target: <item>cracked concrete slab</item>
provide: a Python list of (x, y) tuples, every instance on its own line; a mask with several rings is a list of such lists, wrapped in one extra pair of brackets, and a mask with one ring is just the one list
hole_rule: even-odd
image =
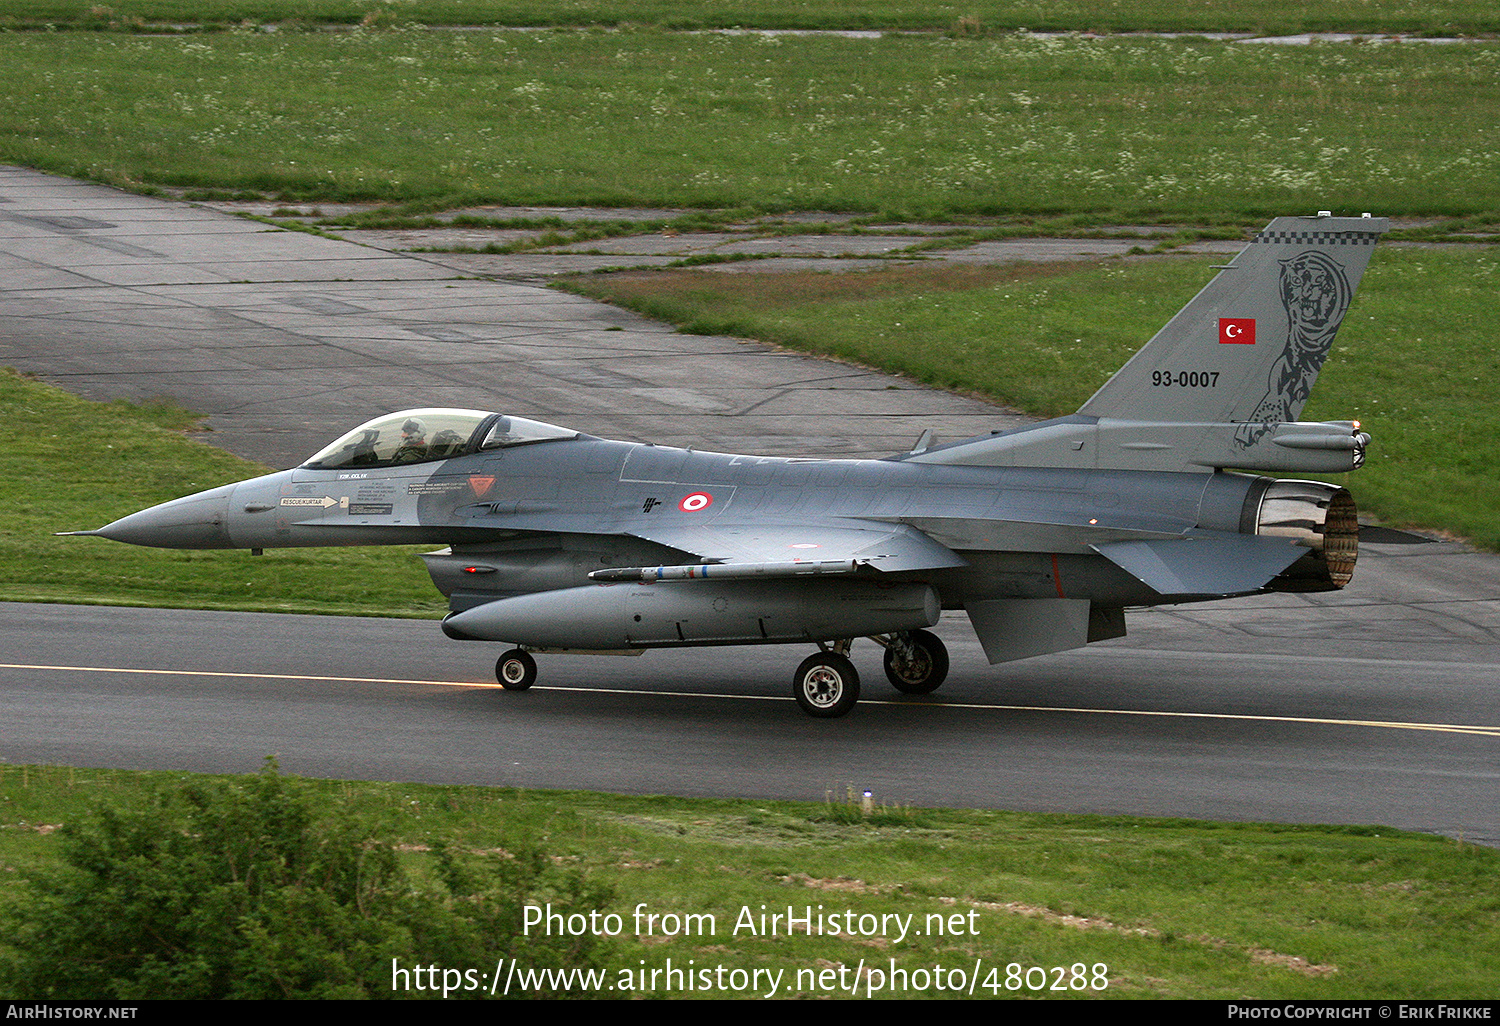
[[(981, 401), (931, 392), (897, 377), (793, 354), (744, 340), (686, 335), (624, 311), (526, 283), (467, 278), (437, 261), (299, 232), (269, 230), (266, 224), (179, 202), (139, 196), (17, 168), (0, 168), (0, 265), (15, 269), (0, 300), (0, 361), (96, 399), (169, 397), (206, 414), (213, 443), (274, 466), (292, 466), (351, 425), (390, 410), (426, 405), (494, 408), (611, 437), (771, 454), (884, 455), (905, 449), (929, 426), (946, 439), (971, 436), (1022, 422), (1017, 415)], [(592, 368), (610, 369), (629, 381), (620, 387), (599, 387)]]
[[(345, 240), (395, 252), (416, 253), (429, 262), (473, 274), (534, 280), (623, 268), (667, 267), (686, 260), (702, 268), (733, 273), (781, 273), (804, 270), (851, 272), (922, 261), (991, 264), (1080, 260), (1123, 256), (1172, 229), (1148, 226), (1126, 227), (1116, 238), (1026, 238), (973, 241), (955, 233), (955, 226), (914, 224), (822, 234), (783, 230), (786, 226), (750, 221), (711, 231), (653, 231), (542, 246), (543, 230), (450, 227), (394, 230), (331, 229)], [(1235, 254), (1244, 244), (1232, 240), (1199, 242), (1176, 247), (1179, 252)], [(481, 252), (486, 249), (519, 246), (517, 253)], [(945, 247), (944, 234), (956, 235)], [(719, 257), (725, 262), (700, 262)]]

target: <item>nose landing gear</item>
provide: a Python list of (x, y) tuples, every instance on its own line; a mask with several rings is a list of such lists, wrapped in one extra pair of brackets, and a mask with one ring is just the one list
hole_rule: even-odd
[(496, 663), (496, 680), (507, 690), (521, 691), (529, 688), (535, 683), (538, 673), (537, 665), (534, 658), (523, 649), (517, 648), (506, 652)]

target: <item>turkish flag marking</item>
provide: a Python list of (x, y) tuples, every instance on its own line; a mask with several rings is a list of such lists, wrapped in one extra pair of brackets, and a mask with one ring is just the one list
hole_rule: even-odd
[(1219, 344), (1255, 344), (1255, 318), (1219, 318)]
[(468, 480), (476, 498), (482, 498), (495, 483), (496, 478), (492, 476), (488, 476), (472, 475)]

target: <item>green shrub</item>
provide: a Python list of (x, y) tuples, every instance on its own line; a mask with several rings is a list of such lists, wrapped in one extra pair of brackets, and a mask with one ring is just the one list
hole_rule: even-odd
[[(431, 996), (442, 993), (439, 975), (429, 973), (395, 992), (396, 967), (472, 970), (471, 984), (505, 958), (535, 968), (592, 968), (604, 953), (591, 936), (555, 938), (523, 934), (522, 906), (547, 902), (563, 914), (605, 904), (611, 895), (589, 889), (579, 874), (559, 879), (546, 855), (530, 844), (512, 844), (485, 863), (441, 847), (432, 854), (432, 883), (409, 874), (395, 848), (344, 813), (319, 809), (307, 788), (281, 775), (270, 761), (262, 773), (244, 784), (190, 784), (155, 796), (149, 808), (131, 812), (100, 806), (89, 820), (64, 826), (63, 869), (34, 876), (27, 895), (4, 913), (13, 953), (0, 967), (0, 984), (12, 997), (81, 999), (336, 998)], [(486, 994), (472, 985), (447, 996)]]

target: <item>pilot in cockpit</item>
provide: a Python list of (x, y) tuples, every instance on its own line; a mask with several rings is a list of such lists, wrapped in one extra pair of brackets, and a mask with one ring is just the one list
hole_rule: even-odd
[(408, 462), (422, 460), (428, 456), (425, 425), (419, 419), (409, 418), (402, 426), (402, 434), (401, 443), (392, 456), (392, 462)]

